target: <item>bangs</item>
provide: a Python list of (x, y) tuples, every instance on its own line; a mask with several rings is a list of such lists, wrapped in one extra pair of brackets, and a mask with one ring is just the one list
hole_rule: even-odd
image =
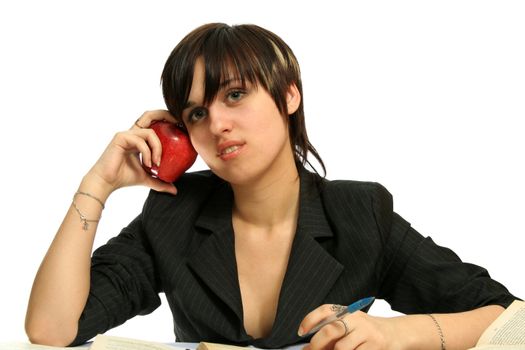
[[(208, 41), (204, 43), (200, 56), (204, 59), (205, 77), (204, 104), (206, 105), (212, 102), (221, 88), (225, 86), (229, 81), (238, 81), (244, 88), (247, 82), (256, 87), (261, 79), (258, 73), (258, 68), (261, 64), (257, 59), (255, 52), (251, 50), (246, 50), (246, 45), (239, 45), (243, 38), (239, 38), (238, 33), (231, 31), (224, 30), (213, 32)], [(264, 83), (262, 87), (267, 88)]]
[(220, 24), (208, 24), (198, 28), (183, 39), (172, 52), (165, 65), (161, 80), (164, 98), (168, 109), (172, 115), (180, 121), (183, 109), (187, 102), (192, 85), (195, 62), (199, 57), (203, 57), (205, 69), (205, 80), (204, 105), (210, 104), (224, 85), (232, 80), (238, 80), (244, 87), (248, 83), (256, 87), (261, 87), (270, 93), (282, 113), (286, 112), (286, 106), (282, 99), (283, 93), (294, 80), (290, 81), (290, 77), (294, 75), (289, 73), (290, 66), (299, 71), (294, 57), (290, 57), (288, 47), (274, 34), (254, 25), (231, 26)]

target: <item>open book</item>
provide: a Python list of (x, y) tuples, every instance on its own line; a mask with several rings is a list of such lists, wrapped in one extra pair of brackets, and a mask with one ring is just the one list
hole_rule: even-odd
[(92, 350), (175, 350), (246, 350), (246, 347), (242, 347), (230, 345), (213, 343), (202, 342), (197, 344), (195, 343), (176, 343), (172, 345), (148, 341), (110, 336), (98, 335), (94, 340), (89, 349)]
[[(255, 350), (258, 348), (248, 347), (242, 347), (230, 345), (204, 342), (198, 343), (173, 343), (173, 345), (150, 341), (128, 338), (103, 335), (97, 335), (94, 339), (92, 343), (87, 343), (77, 347), (56, 347), (25, 343), (0, 343), (0, 350), (72, 350), (76, 349), (81, 350), (83, 349), (88, 350), (248, 350), (246, 349)], [(300, 348), (294, 349), (290, 347), (286, 350), (298, 350)]]
[(516, 300), (485, 330), (474, 348), (468, 349), (471, 350), (525, 350), (525, 302)]
[[(263, 350), (252, 346), (245, 347), (223, 344), (206, 342), (194, 343), (177, 343), (167, 344), (130, 338), (102, 335), (97, 335), (94, 339), (92, 343), (87, 343), (78, 347), (57, 347), (47, 346), (25, 343), (0, 343), (0, 350), (89, 350)], [(283, 348), (283, 350), (301, 350), (305, 344), (298, 344)]]
[[(224, 344), (207, 342), (193, 343), (176, 343), (170, 345), (148, 341), (144, 341), (140, 340), (110, 336), (98, 335), (94, 340), (89, 350), (263, 350), (252, 346), (244, 347)], [(283, 350), (301, 350), (306, 344), (297, 344), (283, 348)]]

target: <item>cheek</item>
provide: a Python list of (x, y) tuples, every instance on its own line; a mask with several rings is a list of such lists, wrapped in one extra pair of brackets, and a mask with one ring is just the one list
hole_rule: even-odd
[(209, 150), (207, 153), (207, 149), (209, 149), (210, 145), (210, 137), (209, 135), (199, 131), (198, 129), (194, 129), (194, 130), (189, 131), (189, 134), (191, 142), (193, 146), (199, 155), (203, 158), (205, 158), (210, 152)]
[(200, 138), (197, 132), (193, 130), (188, 130), (188, 132), (190, 139), (191, 142), (196, 151), (200, 154), (201, 143)]
[(269, 110), (265, 117), (259, 125), (259, 127), (261, 134), (265, 133), (269, 137), (276, 140), (280, 139), (288, 135), (288, 125), (289, 119), (281, 114), (276, 110)]
[(245, 115), (251, 117), (240, 119), (245, 122), (246, 127), (250, 126), (250, 129), (255, 131), (262, 135), (268, 133), (272, 134), (278, 132), (279, 129), (283, 128), (283, 124), (286, 127), (287, 122), (277, 109), (272, 100), (271, 101), (251, 109), (245, 111)]

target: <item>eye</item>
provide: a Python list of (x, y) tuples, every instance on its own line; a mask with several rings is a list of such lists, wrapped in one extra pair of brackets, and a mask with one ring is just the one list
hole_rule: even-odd
[(202, 107), (198, 107), (190, 111), (190, 112), (187, 117), (187, 121), (190, 123), (194, 123), (204, 118), (208, 115), (207, 109)]
[(231, 102), (237, 102), (242, 99), (242, 98), (246, 93), (247, 92), (241, 89), (234, 89), (230, 91), (229, 91), (226, 96), (227, 100)]

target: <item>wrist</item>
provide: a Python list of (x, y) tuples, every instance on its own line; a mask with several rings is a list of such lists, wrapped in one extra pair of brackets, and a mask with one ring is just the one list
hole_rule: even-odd
[(441, 328), (438, 330), (434, 321), (428, 314), (419, 314), (415, 315), (405, 315), (394, 318), (396, 321), (396, 332), (398, 336), (399, 344), (398, 348), (407, 350), (436, 349), (436, 350), (441, 349), (443, 334), (440, 335)]
[(82, 192), (88, 193), (93, 196), (100, 200), (100, 202), (105, 203), (110, 195), (114, 191), (113, 187), (102, 179), (96, 174), (88, 173), (83, 178), (79, 186), (77, 191)]
[(421, 343), (418, 337), (418, 333), (413, 331), (414, 320), (412, 315), (404, 315), (391, 318), (393, 322), (392, 335), (392, 349), (405, 350), (420, 350)]

